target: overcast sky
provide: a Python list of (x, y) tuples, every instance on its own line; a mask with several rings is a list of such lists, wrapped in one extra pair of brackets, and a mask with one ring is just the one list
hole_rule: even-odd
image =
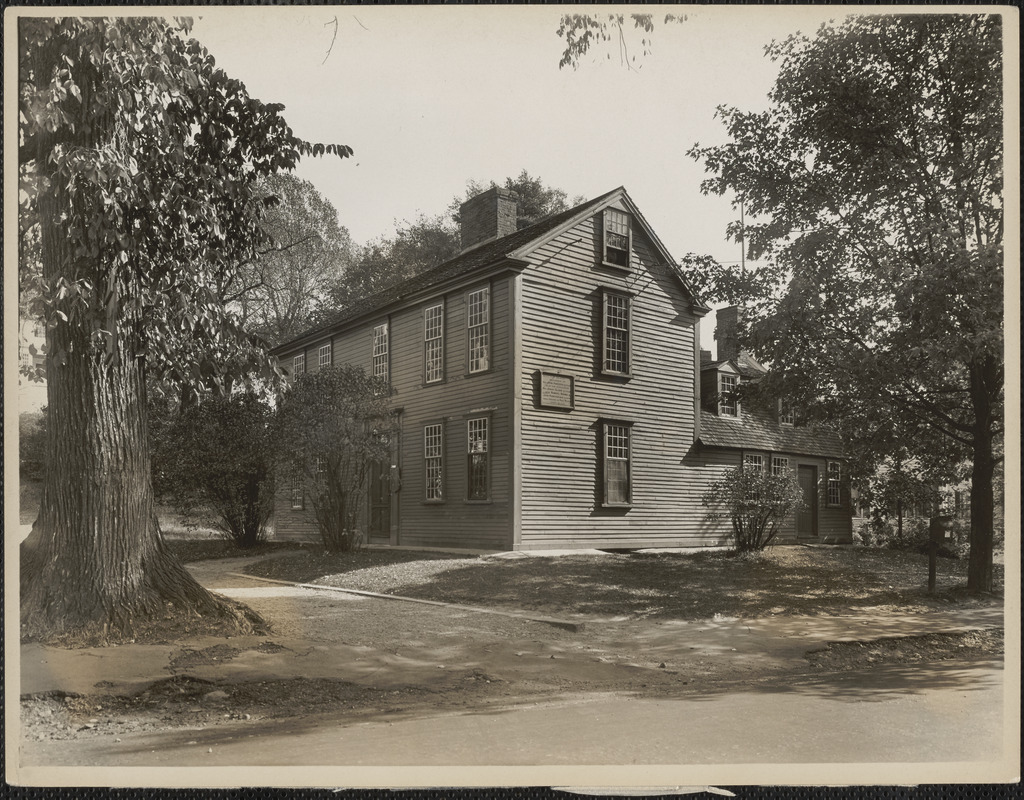
[[(253, 96), (286, 105), (285, 117), (298, 135), (308, 140), (348, 144), (356, 150), (354, 159), (306, 159), (297, 170), (330, 199), (357, 244), (394, 231), (394, 221), (441, 213), (469, 180), (500, 180), (526, 169), (549, 185), (589, 199), (623, 184), (675, 258), (697, 251), (725, 261), (739, 260), (738, 246), (725, 240), (724, 228), (734, 215), (727, 199), (700, 195), (702, 168), (685, 153), (696, 142), (709, 143), (723, 140), (722, 124), (713, 118), (716, 106), (726, 104), (750, 110), (764, 108), (775, 66), (762, 55), (765, 43), (799, 30), (812, 33), (823, 20), (844, 12), (826, 8), (653, 8), (657, 24), (651, 54), (641, 56), (638, 35), (629, 36), (637, 59), (634, 70), (621, 65), (617, 46), (597, 50), (576, 69), (557, 67), (565, 43), (556, 34), (561, 15), (572, 7), (348, 7), (205, 9), (192, 31), (231, 76), (242, 79)], [(689, 18), (681, 24), (661, 24), (667, 10), (685, 11)], [(585, 9), (608, 14), (611, 7)]]

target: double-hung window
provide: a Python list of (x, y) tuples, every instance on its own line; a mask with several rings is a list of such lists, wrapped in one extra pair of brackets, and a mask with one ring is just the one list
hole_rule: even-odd
[(305, 372), (306, 360), (305, 352), (293, 357), (293, 364), (292, 373), (294, 379)]
[(332, 351), (331, 344), (330, 343), (320, 346), (318, 352), (318, 368), (323, 368), (331, 365), (332, 359)]
[(603, 485), (603, 506), (628, 506), (632, 503), (631, 482), (631, 423), (607, 421), (603, 423)]
[(841, 484), (841, 464), (837, 461), (829, 461), (827, 464), (827, 504), (830, 506), (840, 506), (842, 501)]
[(468, 483), (467, 500), (488, 500), (490, 484), (489, 465), (489, 417), (467, 419), (467, 433)]
[(430, 383), (441, 382), (444, 378), (444, 307), (443, 302), (424, 309), (424, 340), (425, 344), (424, 357), (424, 383)]
[(291, 484), (291, 508), (296, 510), (300, 509), (304, 509), (304, 491), (302, 485), (297, 480)]
[(779, 422), (783, 424), (794, 425), (796, 418), (795, 408), (785, 400), (779, 400)]
[(738, 417), (739, 413), (738, 406), (738, 402), (735, 394), (738, 384), (738, 376), (733, 374), (723, 373), (719, 373), (719, 416), (730, 417)]
[(424, 445), (425, 501), (442, 502), (444, 498), (443, 482), (444, 472), (443, 424), (437, 423), (424, 426)]
[(604, 211), (603, 218), (603, 262), (607, 264), (628, 269), (630, 266), (631, 234), (630, 215), (617, 209), (609, 208)]
[(489, 287), (468, 293), (467, 298), (468, 358), (468, 366), (470, 374), (485, 371), (489, 368), (490, 336), (490, 308)]
[(603, 300), (602, 373), (613, 375), (630, 375), (630, 365), (631, 299), (628, 295), (610, 291), (604, 291)]
[(789, 471), (789, 460), (787, 457), (773, 456), (771, 463), (771, 474), (774, 476), (785, 476)]
[[(743, 470), (758, 475), (764, 472), (764, 457), (759, 454), (744, 454), (743, 461)], [(750, 486), (745, 499), (750, 502), (757, 502), (760, 498), (760, 492), (756, 486)]]
[(374, 377), (385, 381), (389, 380), (389, 330), (387, 322), (374, 327), (373, 333), (372, 356), (372, 373)]

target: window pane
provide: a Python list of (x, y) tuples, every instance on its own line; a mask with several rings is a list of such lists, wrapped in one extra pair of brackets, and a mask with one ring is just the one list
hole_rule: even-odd
[(389, 344), (388, 325), (385, 323), (374, 328), (372, 363), (374, 377), (388, 380), (388, 354)]
[(604, 343), (604, 370), (610, 372), (627, 373), (629, 369), (629, 297), (609, 293), (605, 295)]
[(468, 420), (467, 427), (468, 470), (469, 482), (467, 497), (472, 500), (488, 500), (488, 479), (489, 420), (485, 418)]
[(425, 310), (424, 318), (425, 328), (424, 332), (425, 340), (425, 381), (429, 383), (442, 380), (444, 376), (443, 367), (443, 305), (436, 305)]
[(489, 289), (485, 288), (468, 294), (469, 369), (470, 373), (487, 370), (489, 366)]
[(730, 416), (734, 417), (738, 416), (738, 411), (736, 399), (733, 393), (737, 389), (738, 377), (734, 375), (724, 374), (719, 375), (720, 385), (719, 415)]
[(605, 443), (604, 471), (605, 475), (605, 504), (628, 504), (630, 500), (630, 426), (607, 424), (604, 429)]
[(331, 362), (331, 344), (320, 346), (318, 353), (318, 367), (330, 366)]
[(443, 453), (442, 428), (440, 424), (424, 426), (425, 494), (427, 500), (438, 500), (443, 499)]

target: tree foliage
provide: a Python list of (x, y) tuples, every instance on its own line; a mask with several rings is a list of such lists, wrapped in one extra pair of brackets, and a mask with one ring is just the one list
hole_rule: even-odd
[(748, 323), (742, 333), (747, 347), (772, 369), (763, 386), (802, 405), (811, 415), (839, 422), (855, 449), (881, 454), (897, 440), (912, 455), (926, 454), (940, 440), (952, 463), (973, 459), (970, 587), (973, 592), (991, 589), (994, 443), (1002, 432), (1003, 339), (1002, 326), (1003, 215), (1001, 27), (996, 15), (867, 15), (823, 26), (814, 36), (794, 35), (767, 48), (768, 56), (780, 64), (769, 110), (753, 114), (726, 107), (718, 110), (732, 141), (725, 145), (690, 150), (714, 175), (703, 183), (705, 193), (732, 193), (744, 203), (748, 218), (742, 234), (756, 270), (721, 269), (701, 279), (722, 299), (743, 302)]
[(730, 519), (734, 536), (735, 548), (740, 552), (761, 550), (774, 543), (779, 527), (791, 513), (801, 505), (802, 491), (793, 473), (772, 474), (756, 469), (737, 467), (728, 470), (708, 487), (702, 498), (702, 503), (710, 509), (705, 516), (710, 521), (726, 518)]
[(289, 173), (267, 175), (256, 187), (259, 195), (274, 201), (263, 221), (263, 228), (272, 242), (254, 258), (241, 266), (233, 285), (227, 288), (226, 302), (236, 304), (243, 326), (273, 346), (292, 338), (310, 326), (330, 300), (332, 289), (338, 284), (342, 274), (352, 266), (354, 250), (348, 231), (339, 222), (337, 211), (310, 183)]
[(508, 177), (500, 184), (493, 180), (486, 184), (470, 179), (462, 197), (457, 196), (452, 199), (448, 211), (456, 226), (461, 225), (461, 204), (490, 188), (499, 186), (515, 192), (517, 196), (517, 230), (521, 230), (547, 217), (567, 210), (574, 205), (584, 202), (585, 198), (578, 196), (571, 200), (563, 189), (546, 186), (540, 177), (531, 176), (525, 168), (515, 177)]
[(216, 515), (215, 528), (242, 548), (251, 548), (265, 539), (267, 524), (273, 511), (274, 486), (273, 475), (274, 450), (273, 433), (273, 410), (265, 398), (255, 391), (247, 390), (226, 396), (214, 395), (179, 412), (172, 411), (164, 426), (153, 426), (153, 461), (154, 481), (159, 492), (172, 498), (178, 507), (190, 516), (197, 505), (209, 507)]
[(277, 423), (280, 477), (290, 492), (301, 492), (309, 505), (308, 512), (320, 531), (325, 549), (330, 552), (346, 552), (359, 545), (365, 534), (357, 527), (365, 502), (371, 462), (390, 464), (393, 423), (389, 400), (391, 390), (386, 382), (368, 375), (360, 367), (332, 367), (301, 375), (285, 394), (279, 408)]
[[(556, 34), (565, 40), (565, 47), (559, 65), (560, 69), (567, 66), (578, 67), (582, 58), (596, 45), (614, 43), (621, 65), (635, 70), (637, 58), (636, 50), (638, 44), (641, 56), (649, 55), (652, 48), (652, 39), (655, 28), (654, 14), (634, 13), (629, 15), (630, 27), (625, 15), (616, 13), (604, 14), (583, 14), (576, 13), (563, 15)], [(666, 14), (663, 24), (686, 21), (686, 15)], [(606, 53), (606, 59), (612, 60), (611, 50)], [(635, 40), (636, 35), (640, 36), (639, 44)], [(632, 44), (633, 52), (629, 52)]]
[(294, 135), (280, 114), (282, 107), (252, 98), (242, 83), (227, 76), (199, 43), (188, 38), (189, 21), (157, 18), (64, 17), (19, 19), (19, 133), (21, 228), (40, 227), (39, 271), (32, 281), (32, 313), (46, 322), (49, 446), (39, 517), (23, 550), (22, 623), (27, 636), (121, 638), (169, 614), (199, 615), (250, 630), (262, 624), (256, 615), (202, 589), (164, 548), (154, 508), (146, 411), (146, 377), (171, 383), (222, 386), (242, 362), (255, 360), (272, 369), (223, 300), (239, 269), (269, 242), (261, 224), (267, 203), (257, 190), (260, 178), (293, 167), (301, 155), (351, 154), (347, 146), (308, 144)]

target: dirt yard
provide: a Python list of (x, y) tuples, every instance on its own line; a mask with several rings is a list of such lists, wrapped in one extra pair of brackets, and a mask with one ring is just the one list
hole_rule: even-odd
[[(402, 551), (366, 550), (329, 557), (309, 548), (248, 566), (251, 575), (472, 605), (528, 610), (553, 615), (575, 614), (689, 620), (711, 618), (717, 615), (748, 617), (803, 614), (842, 614), (866, 608), (915, 611), (1000, 602), (1000, 597), (969, 598), (965, 592), (967, 560), (938, 559), (937, 594), (927, 594), (927, 557), (920, 554), (860, 547), (781, 546), (759, 554), (735, 555), (728, 553), (609, 553), (581, 555), (455, 558)], [(997, 565), (997, 582), (1002, 585), (1002, 567)]]

